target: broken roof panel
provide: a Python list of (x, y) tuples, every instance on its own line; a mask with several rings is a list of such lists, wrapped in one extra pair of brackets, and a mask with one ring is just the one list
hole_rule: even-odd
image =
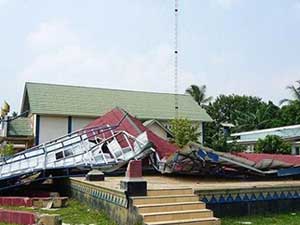
[(160, 157), (161, 158), (168, 157), (172, 154), (179, 150), (176, 146), (161, 138), (155, 134), (150, 130), (143, 125), (141, 121), (129, 114), (124, 110), (120, 108), (116, 108), (111, 111), (100, 117), (92, 122), (85, 127), (87, 128), (92, 127), (109, 125), (118, 124), (118, 123), (127, 113), (127, 116), (121, 123), (118, 128), (118, 130), (124, 130), (132, 135), (136, 137), (143, 132), (146, 131), (149, 139), (155, 146), (156, 147), (156, 151)]

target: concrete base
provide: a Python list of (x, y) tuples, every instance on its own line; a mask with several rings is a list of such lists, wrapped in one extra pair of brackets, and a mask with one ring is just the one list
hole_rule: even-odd
[(291, 212), (296, 212), (300, 210), (300, 199), (284, 199), (282, 200), (257, 201), (247, 202), (236, 202), (220, 204), (207, 204), (207, 208), (213, 210), (215, 216), (220, 217), (230, 217), (245, 216), (262, 215), (270, 213), (275, 214)]
[(86, 176), (86, 180), (89, 181), (104, 181), (105, 179), (104, 173), (98, 170), (93, 170), (89, 172)]
[(121, 180), (120, 183), (120, 188), (124, 190), (125, 190), (127, 196), (147, 196), (147, 183), (145, 180), (141, 179), (127, 179), (125, 180)]
[(39, 216), (38, 223), (36, 224), (41, 225), (60, 225), (62, 224), (62, 220), (60, 216), (61, 215), (55, 214), (50, 215), (48, 214), (43, 214)]

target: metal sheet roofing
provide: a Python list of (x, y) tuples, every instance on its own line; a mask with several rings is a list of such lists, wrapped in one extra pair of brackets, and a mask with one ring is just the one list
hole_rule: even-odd
[(91, 127), (98, 127), (108, 125), (115, 125), (119, 123), (126, 114), (127, 114), (126, 118), (124, 119), (120, 125), (119, 124), (118, 130), (124, 130), (132, 135), (136, 137), (143, 132), (146, 131), (149, 139), (155, 146), (157, 152), (161, 158), (166, 157), (168, 157), (175, 152), (179, 150), (180, 149), (176, 146), (161, 138), (154, 133), (149, 129), (142, 124), (142, 122), (135, 118), (131, 115), (126, 113), (123, 109), (119, 108), (114, 108), (114, 109), (102, 116), (93, 121), (86, 126), (86, 128)]
[(299, 130), (300, 128), (300, 124), (296, 124), (298, 125), (285, 126), (272, 128), (264, 129), (249, 131), (242, 132), (236, 133), (231, 134), (231, 136), (237, 136), (246, 135), (255, 134), (264, 133), (281, 131), (292, 130), (296, 130), (294, 129)]
[(243, 132), (239, 133), (231, 134), (232, 137), (239, 137), (240, 141), (243, 142), (256, 141), (260, 138), (264, 138), (268, 135), (276, 135), (281, 137), (285, 139), (299, 139), (300, 135), (300, 125), (292, 125), (294, 126), (276, 127), (278, 128), (265, 129), (248, 132)]
[(300, 164), (300, 156), (296, 155), (291, 155), (275, 154), (257, 153), (236, 153), (237, 156), (244, 158), (248, 160), (255, 161), (253, 162), (258, 163), (262, 161), (263, 160), (275, 160), (290, 164), (291, 165), (295, 166), (299, 166)]
[[(136, 91), (109, 89), (62, 85), (33, 83), (26, 83), (25, 88), (22, 106), (22, 112), (23, 112), (29, 109), (31, 113), (39, 114), (58, 115), (84, 116), (95, 117), (102, 115), (111, 110), (112, 108), (119, 107), (123, 108), (140, 119), (155, 119), (166, 120), (173, 119), (175, 114), (174, 99), (174, 94)], [(179, 116), (185, 118), (195, 121), (212, 121), (212, 120), (205, 110), (198, 106), (196, 102), (189, 95), (181, 94), (178, 95), (179, 105)]]

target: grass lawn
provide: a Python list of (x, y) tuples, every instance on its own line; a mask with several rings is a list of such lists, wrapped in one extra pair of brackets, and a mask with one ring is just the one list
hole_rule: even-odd
[(222, 221), (222, 225), (236, 225), (240, 224), (249, 225), (299, 225), (300, 223), (300, 212), (296, 212), (298, 213), (290, 213), (276, 214), (272, 214), (261, 216), (251, 216), (247, 217), (231, 218), (224, 218), (220, 221)]
[[(117, 225), (113, 221), (108, 218), (104, 213), (98, 210), (91, 209), (86, 205), (72, 199), (69, 199), (67, 208), (62, 208), (55, 210), (46, 210), (29, 208), (21, 207), (8, 207), (11, 209), (20, 210), (33, 211), (41, 213), (56, 214), (60, 214), (64, 223), (73, 225), (77, 224), (92, 225)], [(300, 225), (300, 212), (295, 213), (271, 214), (268, 215), (260, 216), (239, 217), (233, 218), (222, 218), (222, 225), (259, 225)], [(0, 225), (6, 225), (8, 224), (0, 223)]]
[[(98, 225), (116, 225), (112, 220), (107, 217), (104, 213), (98, 210), (92, 209), (90, 209), (87, 205), (83, 204), (78, 201), (71, 199), (69, 199), (67, 207), (53, 210), (53, 209), (49, 210), (35, 209), (31, 208), (19, 207), (9, 207), (10, 209), (32, 211), (46, 214), (60, 214), (62, 218), (63, 223), (68, 224), (78, 224), (91, 225), (89, 224)], [(5, 225), (7, 224), (1, 223), (0, 224), (1, 225)]]

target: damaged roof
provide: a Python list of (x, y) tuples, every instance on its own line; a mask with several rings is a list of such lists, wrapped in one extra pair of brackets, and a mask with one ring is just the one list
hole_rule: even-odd
[[(180, 149), (176, 146), (163, 139), (150, 130), (150, 129), (143, 125), (141, 121), (134, 117), (124, 110), (118, 107), (108, 112), (104, 115), (89, 123), (85, 128), (92, 127), (99, 127), (107, 125), (117, 125), (119, 122), (118, 130), (123, 130), (136, 137), (143, 132), (147, 131), (147, 136), (152, 143), (154, 144), (156, 151), (161, 158), (168, 157)], [(110, 137), (111, 133), (109, 130), (108, 134)]]
[[(97, 117), (104, 114), (113, 108), (118, 107), (124, 108), (124, 109), (140, 119), (155, 119), (166, 120), (173, 119), (175, 114), (174, 103), (174, 94), (136, 91), (87, 87), (50, 84), (35, 83), (27, 82), (25, 86), (21, 112), (28, 110), (32, 113), (36, 114), (59, 115)], [(212, 120), (205, 110), (198, 106), (191, 96), (184, 94), (178, 94), (179, 110), (179, 117), (186, 118), (195, 121), (201, 121), (210, 122)]]

